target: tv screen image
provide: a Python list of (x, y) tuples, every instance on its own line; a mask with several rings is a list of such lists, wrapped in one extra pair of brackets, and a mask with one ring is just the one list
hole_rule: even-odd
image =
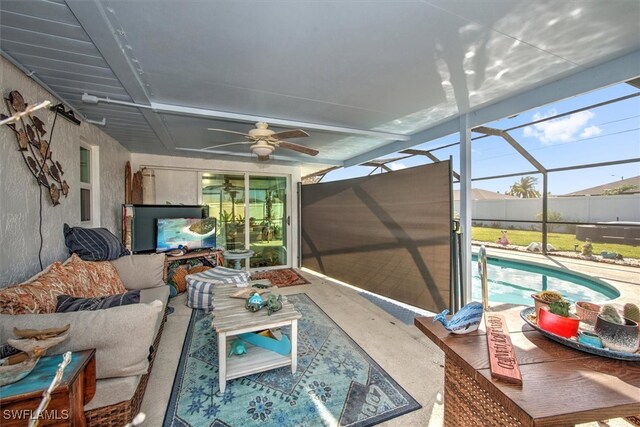
[(160, 218), (157, 221), (157, 242), (156, 247), (157, 251), (166, 251), (179, 248), (181, 246), (186, 246), (190, 249), (211, 248), (216, 247), (216, 218)]

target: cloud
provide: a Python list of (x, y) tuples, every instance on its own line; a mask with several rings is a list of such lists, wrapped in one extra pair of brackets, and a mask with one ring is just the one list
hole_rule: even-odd
[[(594, 118), (595, 114), (590, 111), (581, 111), (555, 120), (551, 120), (525, 127), (523, 131), (524, 136), (537, 138), (541, 143), (549, 145), (556, 143), (575, 141), (578, 137), (585, 138), (598, 135), (603, 131), (596, 125), (587, 126), (590, 120)], [(534, 114), (533, 119), (535, 121), (558, 114), (556, 110), (552, 109), (545, 114), (539, 112)]]
[(395, 171), (407, 168), (408, 167), (404, 164), (400, 162), (396, 161), (397, 162), (392, 162), (387, 164), (387, 166), (391, 169)]
[(581, 132), (580, 137), (583, 138), (587, 138), (599, 135), (602, 133), (602, 129), (597, 126), (593, 125), (586, 128)]

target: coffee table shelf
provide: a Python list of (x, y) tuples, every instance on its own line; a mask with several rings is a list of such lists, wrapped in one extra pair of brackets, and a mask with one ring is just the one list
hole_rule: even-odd
[[(285, 356), (279, 354), (272, 351), (245, 343), (247, 353), (242, 355), (235, 355), (227, 358), (226, 375), (227, 380), (238, 378), (256, 373), (291, 365), (292, 361), (291, 355)], [(227, 349), (231, 346), (227, 344)]]

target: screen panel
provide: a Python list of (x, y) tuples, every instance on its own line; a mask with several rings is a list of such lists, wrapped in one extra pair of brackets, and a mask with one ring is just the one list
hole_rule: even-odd
[(451, 194), (450, 161), (442, 162), (376, 175), (340, 181), (302, 186), (301, 202), (302, 266), (366, 290), (431, 311), (440, 311), (450, 306), (451, 232)]

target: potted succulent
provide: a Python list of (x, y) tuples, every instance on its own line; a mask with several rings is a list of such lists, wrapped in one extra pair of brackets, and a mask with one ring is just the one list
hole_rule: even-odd
[(637, 351), (639, 346), (639, 334), (638, 323), (632, 320), (621, 317), (614, 305), (604, 304), (598, 316), (595, 324), (594, 331), (600, 336), (603, 346), (611, 350), (615, 351), (633, 353)]
[(626, 303), (628, 304), (625, 304), (623, 309), (624, 317), (637, 323), (639, 323), (639, 330), (640, 328), (640, 309), (636, 304), (630, 303)]
[(534, 300), (535, 308), (536, 315), (539, 316), (539, 312), (541, 307), (548, 307), (550, 303), (564, 300), (562, 296), (559, 292), (551, 290), (547, 290), (531, 295)]
[(555, 301), (549, 304), (549, 307), (542, 307), (539, 312), (537, 319), (538, 326), (546, 331), (565, 338), (570, 338), (577, 335), (580, 319), (576, 316), (569, 313), (569, 303), (565, 300)]
[(576, 314), (580, 317), (581, 321), (590, 325), (594, 325), (601, 308), (600, 305), (594, 303), (583, 301), (577, 301), (576, 304)]

